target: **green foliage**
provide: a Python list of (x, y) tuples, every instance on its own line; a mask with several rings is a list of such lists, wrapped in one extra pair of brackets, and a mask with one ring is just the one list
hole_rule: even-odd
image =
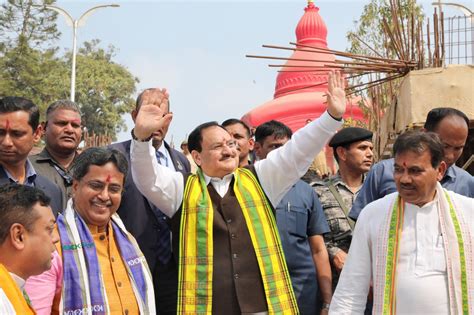
[[(33, 1), (17, 0), (9, 0), (1, 5), (0, 21), (0, 97), (15, 95), (29, 98), (39, 106), (43, 114), (49, 104), (59, 99), (69, 99), (71, 67), (71, 51), (63, 55), (58, 55), (58, 48), (54, 44), (60, 34), (55, 27), (56, 13), (34, 5)], [(112, 45), (105, 49), (101, 48), (99, 39), (89, 42), (85, 42), (78, 52), (76, 62), (76, 91), (75, 100), (80, 105), (83, 112), (83, 121), (89, 131), (98, 134), (106, 134), (115, 139), (116, 133), (125, 128), (121, 115), (132, 110), (134, 102), (133, 97), (138, 80), (123, 66), (114, 62), (115, 49)], [(46, 0), (44, 4), (51, 4), (55, 0)]]
[[(377, 56), (381, 55), (387, 58), (397, 58), (395, 52), (391, 47), (391, 40), (384, 34), (383, 18), (387, 21), (392, 33), (395, 29), (395, 25), (392, 21), (392, 12), (389, 0), (371, 0), (369, 4), (365, 5), (364, 10), (358, 21), (355, 21), (355, 31), (349, 31), (346, 36), (350, 45), (348, 51), (353, 53), (373, 56)], [(398, 14), (403, 22), (403, 28), (407, 31), (410, 26), (411, 17), (413, 13), (415, 20), (419, 21), (423, 19), (422, 7), (418, 5), (415, 0), (399, 0), (399, 9)], [(379, 55), (373, 52), (374, 49)]]
[(48, 104), (60, 98), (67, 98), (67, 88), (69, 84), (69, 79), (67, 73), (67, 66), (64, 61), (56, 56), (54, 50), (41, 51), (37, 49), (33, 49), (27, 46), (16, 46), (5, 51), (4, 55), (0, 57), (0, 63), (2, 71), (0, 73), (0, 96), (13, 95), (21, 96), (30, 99), (40, 107), (42, 113), (44, 113)]
[(56, 12), (46, 9), (39, 4), (52, 4), (55, 0), (45, 0), (41, 2), (35, 2), (31, 0), (9, 0), (1, 5), (0, 16), (0, 39), (3, 49), (10, 47), (10, 48), (18, 46), (25, 47), (25, 46), (36, 47), (53, 41), (59, 38), (60, 33), (57, 29), (55, 21), (57, 16)]
[[(385, 20), (392, 34), (398, 33), (403, 43), (403, 54), (408, 59), (412, 58), (410, 51), (413, 50), (410, 45), (413, 45), (410, 40), (412, 32), (412, 25), (414, 25), (415, 31), (418, 24), (423, 18), (422, 8), (417, 4), (415, 0), (370, 0), (370, 2), (366, 5), (358, 21), (355, 22), (354, 31), (347, 32), (347, 38), (350, 45), (348, 51), (355, 54), (392, 59), (399, 59), (396, 48), (389, 35), (386, 34), (383, 21)], [(401, 79), (396, 79), (372, 87), (360, 93), (361, 98), (359, 106), (363, 111), (368, 120), (368, 128), (377, 132), (380, 134), (380, 125), (383, 114), (392, 103), (395, 96), (398, 92), (399, 86)], [(362, 82), (372, 82), (388, 77), (383, 73), (371, 73), (352, 80), (352, 85), (357, 85)], [(394, 22), (393, 11), (390, 3), (396, 4), (398, 10), (395, 10), (397, 22)], [(376, 151), (382, 152), (378, 145), (379, 141), (375, 141), (376, 145)]]
[(88, 128), (89, 132), (93, 132), (96, 134), (105, 134), (115, 137), (116, 132), (126, 128), (120, 116), (125, 113), (130, 112), (134, 105), (134, 100), (132, 96), (135, 91), (135, 86), (139, 79), (132, 76), (127, 69), (120, 65), (113, 62), (112, 58), (116, 49), (111, 45), (107, 50), (100, 48), (98, 39), (93, 41), (84, 43), (84, 47), (79, 50), (77, 57), (76, 80), (76, 100), (81, 106), (84, 117), (84, 121)]

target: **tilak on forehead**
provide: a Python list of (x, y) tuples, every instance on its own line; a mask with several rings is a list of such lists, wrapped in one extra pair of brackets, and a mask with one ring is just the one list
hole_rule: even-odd
[(6, 121), (6, 130), (8, 131), (10, 128), (10, 123), (8, 119)]
[(111, 174), (107, 175), (106, 182), (109, 183), (110, 183), (111, 179), (111, 175), (109, 175)]

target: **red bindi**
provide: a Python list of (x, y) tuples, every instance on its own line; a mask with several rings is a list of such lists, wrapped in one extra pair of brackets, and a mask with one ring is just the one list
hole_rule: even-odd
[(403, 165), (406, 169), (407, 164), (406, 166), (406, 162), (403, 162)]
[(111, 179), (111, 177), (109, 174), (106, 179), (106, 182), (109, 183), (110, 183)]
[(8, 119), (6, 121), (6, 130), (9, 131), (10, 125), (10, 123)]

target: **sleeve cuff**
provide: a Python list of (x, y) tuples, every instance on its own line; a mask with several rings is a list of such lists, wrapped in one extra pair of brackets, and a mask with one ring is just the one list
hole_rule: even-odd
[(321, 127), (329, 131), (333, 132), (337, 130), (343, 125), (344, 121), (343, 119), (339, 120), (334, 119), (326, 110), (320, 117)]

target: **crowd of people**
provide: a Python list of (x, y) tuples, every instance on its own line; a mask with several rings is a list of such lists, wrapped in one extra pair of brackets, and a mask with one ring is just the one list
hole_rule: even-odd
[[(374, 163), (372, 132), (360, 127), (342, 127), (346, 103), (343, 78), (336, 72), (329, 75), (326, 113), (293, 134), (290, 128), (275, 120), (266, 122), (252, 130), (241, 120), (231, 118), (221, 123), (210, 121), (197, 126), (181, 146), (181, 153), (164, 141), (173, 116), (169, 108), (169, 95), (165, 89), (151, 88), (141, 93), (131, 114), (134, 122), (129, 141), (79, 151), (83, 125), (80, 108), (72, 101), (61, 100), (49, 105), (42, 124), (38, 107), (29, 100), (14, 96), (0, 98), (0, 314), (389, 314), (474, 314), (474, 177), (456, 165), (468, 138), (469, 120), (465, 114), (454, 108), (435, 108), (427, 114), (424, 130), (403, 132), (394, 142), (392, 158)], [(316, 157), (328, 142), (339, 168), (337, 174), (325, 179), (305, 175)], [(29, 155), (43, 135), (45, 147), (38, 155)]]

